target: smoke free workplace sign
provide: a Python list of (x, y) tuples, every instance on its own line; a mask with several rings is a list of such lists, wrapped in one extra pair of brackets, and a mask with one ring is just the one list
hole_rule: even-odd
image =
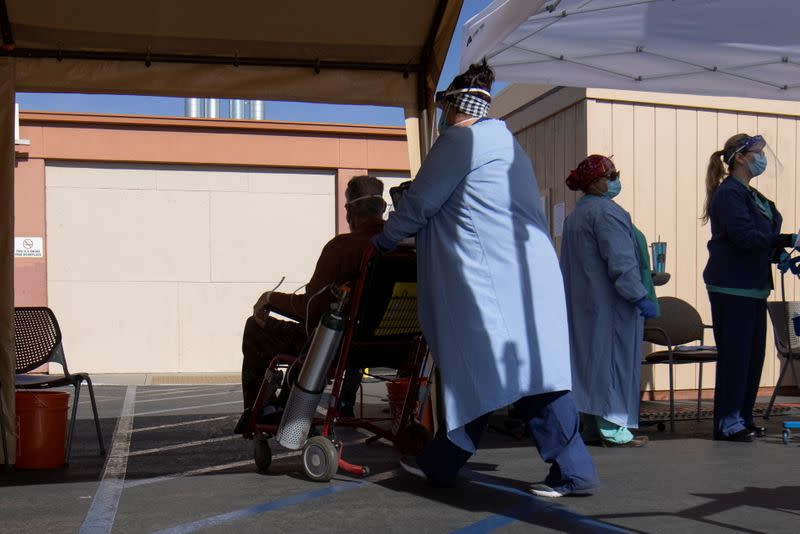
[(15, 237), (14, 244), (14, 256), (18, 258), (43, 258), (43, 237)]

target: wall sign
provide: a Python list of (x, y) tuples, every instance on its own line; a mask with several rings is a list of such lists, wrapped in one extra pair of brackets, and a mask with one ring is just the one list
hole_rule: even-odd
[(15, 237), (14, 244), (14, 256), (18, 258), (41, 258), (44, 256), (43, 251), (43, 237)]

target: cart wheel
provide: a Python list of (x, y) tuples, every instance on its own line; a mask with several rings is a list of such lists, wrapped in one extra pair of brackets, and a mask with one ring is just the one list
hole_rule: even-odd
[(303, 468), (305, 473), (311, 480), (324, 482), (329, 480), (334, 476), (338, 469), (338, 452), (336, 446), (327, 437), (321, 436), (314, 436), (309, 439), (304, 446), (302, 454)]
[(791, 437), (791, 433), (789, 429), (784, 429), (782, 433), (782, 437), (783, 443), (788, 445), (790, 441)]
[(399, 448), (402, 454), (407, 455), (417, 455), (421, 453), (425, 447), (433, 438), (429, 430), (420, 424), (416, 423), (412, 423), (405, 430), (399, 440)]
[(663, 422), (659, 422), (657, 425), (657, 429), (660, 431), (665, 431), (666, 427), (664, 423)]
[(254, 439), (254, 458), (258, 471), (263, 473), (268, 471), (272, 461), (272, 452), (267, 437), (263, 436), (259, 436)]

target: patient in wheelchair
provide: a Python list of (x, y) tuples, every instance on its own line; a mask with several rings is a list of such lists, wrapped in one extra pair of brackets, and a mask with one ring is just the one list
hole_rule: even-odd
[[(334, 299), (331, 289), (346, 282), (353, 282), (358, 276), (362, 255), (370, 246), (370, 238), (382, 230), (386, 203), (383, 198), (383, 183), (376, 178), (362, 175), (353, 177), (348, 183), (345, 193), (345, 210), (350, 233), (336, 236), (325, 245), (318, 259), (314, 273), (303, 293), (285, 293), (270, 291), (263, 293), (254, 306), (253, 315), (247, 319), (244, 330), (242, 346), (243, 357), (242, 372), (243, 401), (245, 410), (236, 426), (235, 433), (241, 433), (258, 394), (263, 377), (273, 357), (278, 354), (300, 354), (304, 352), (316, 326), (324, 312), (329, 309)], [(258, 415), (258, 422), (278, 424), (288, 396), (291, 383), (299, 369), (286, 374), (286, 380), (277, 397), (268, 400), (263, 413)], [(359, 369), (349, 369), (341, 392), (339, 410), (341, 416), (352, 416), (361, 374)], [(288, 321), (270, 315), (270, 311), (292, 320)]]

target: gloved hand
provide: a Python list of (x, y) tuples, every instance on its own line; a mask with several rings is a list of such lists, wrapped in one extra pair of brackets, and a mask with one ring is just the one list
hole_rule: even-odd
[(267, 291), (261, 295), (253, 307), (253, 318), (259, 326), (263, 327), (266, 323), (266, 319), (268, 315), (268, 307), (272, 291)]
[(783, 251), (780, 256), (780, 260), (777, 266), (778, 270), (782, 273), (791, 272), (792, 274), (800, 276), (800, 256), (796, 256), (792, 257), (789, 253)]
[(778, 270), (782, 273), (786, 273), (790, 267), (790, 255), (785, 251), (781, 251), (778, 264), (777, 265)]
[(655, 304), (648, 297), (644, 297), (635, 303), (640, 312), (640, 315), (646, 319), (652, 318), (657, 316), (657, 308)]

